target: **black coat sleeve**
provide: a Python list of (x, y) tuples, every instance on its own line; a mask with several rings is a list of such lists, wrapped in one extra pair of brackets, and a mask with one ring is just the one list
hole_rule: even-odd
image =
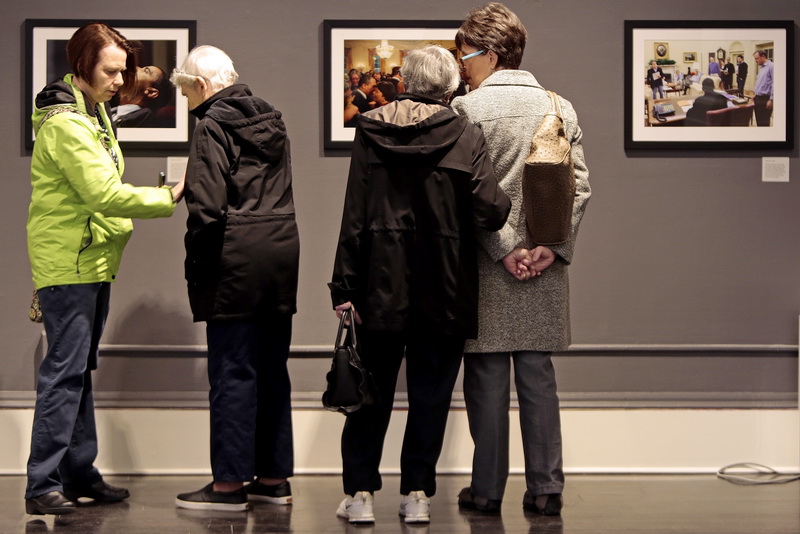
[(367, 181), (368, 173), (367, 148), (361, 133), (361, 128), (357, 126), (346, 191), (339, 239), (335, 259), (332, 281), (329, 285), (333, 306), (349, 301), (358, 304), (358, 296), (364, 288), (364, 282), (362, 278), (367, 274), (363, 272), (366, 241), (368, 237), (366, 225), (367, 207)]
[(227, 142), (221, 128), (212, 121), (202, 121), (195, 130), (187, 169), (185, 197), (188, 212), (187, 231), (185, 238), (186, 254), (186, 278), (191, 282), (202, 282), (216, 279), (219, 270), (226, 215), (228, 208), (226, 181), (230, 171), (227, 154), (225, 148)]

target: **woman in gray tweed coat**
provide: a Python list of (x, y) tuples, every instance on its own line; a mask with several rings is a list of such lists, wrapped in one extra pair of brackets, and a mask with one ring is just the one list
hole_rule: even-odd
[(568, 266), (571, 262), (578, 228), (591, 192), (576, 113), (568, 101), (561, 99), (567, 137), (571, 143), (577, 185), (570, 237), (564, 244), (547, 247), (537, 245), (528, 233), (522, 202), (521, 179), (534, 132), (552, 105), (546, 92), (531, 73), (518, 69), (528, 34), (517, 16), (502, 4), (494, 2), (471, 10), (456, 35), (456, 44), (462, 55), (462, 68), (472, 92), (453, 101), (454, 110), (482, 128), (499, 183), (512, 200), (512, 211), (505, 226), (498, 232), (483, 232), (480, 237), (485, 253), (479, 254), (480, 289), (479, 296), (479, 334), (477, 340), (468, 340), (466, 348), (464, 390), (471, 433), (475, 444), (471, 485), (459, 494), (459, 506), (499, 513), (508, 474), (510, 365), (513, 360), (520, 414), (527, 490), (523, 499), (524, 508), (547, 515), (558, 515), (563, 505), (562, 493), (564, 484), (559, 407), (555, 375), (549, 354), (567, 349), (570, 341)]

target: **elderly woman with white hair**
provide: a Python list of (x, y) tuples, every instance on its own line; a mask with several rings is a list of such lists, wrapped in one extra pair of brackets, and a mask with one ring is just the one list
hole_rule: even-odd
[(405, 355), (409, 408), (401, 456), (400, 514), (408, 524), (430, 521), (430, 498), (436, 491), (435, 469), (442, 447), (452, 392), (460, 368), (465, 339), (476, 336), (478, 284), (476, 230), (494, 231), (504, 226), (511, 204), (496, 182), (481, 130), (453, 112), (447, 103), (459, 82), (459, 69), (452, 54), (439, 46), (430, 46), (407, 54), (402, 69), (408, 93), (400, 94), (394, 102), (362, 114), (357, 126), (331, 288), (333, 305), (340, 317), (344, 309), (354, 308), (362, 361), (375, 380), (379, 401), (348, 415), (342, 437), (344, 499), (336, 513), (352, 523), (374, 523), (373, 493), (382, 487), (379, 468), (385, 436), (391, 416), (398, 373)]
[(198, 120), (193, 136), (186, 176), (187, 227), (185, 271), (193, 320), (207, 322), (208, 368), (210, 395), (212, 483), (199, 490), (178, 495), (176, 505), (182, 508), (229, 511), (246, 511), (249, 499), (289, 505), (292, 500), (288, 479), (293, 473), (293, 451), (289, 377), (287, 367), (293, 314), (296, 310), (299, 244), (292, 193), (289, 142), (281, 113), (238, 81), (231, 59), (221, 49), (201, 45), (190, 52), (180, 69), (174, 70), (171, 80), (188, 99), (189, 107)]

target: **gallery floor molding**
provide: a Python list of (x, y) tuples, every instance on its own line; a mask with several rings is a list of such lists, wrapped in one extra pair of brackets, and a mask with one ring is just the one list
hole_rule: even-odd
[[(786, 472), (799, 472), (800, 418), (796, 409), (772, 410), (590, 409), (562, 409), (565, 467), (567, 473), (712, 473), (724, 465), (745, 461), (761, 463)], [(108, 474), (205, 474), (210, 472), (208, 464), (208, 411), (201, 409), (97, 409), (100, 448), (99, 467)], [(345, 419), (342, 415), (318, 409), (295, 409), (294, 416), (297, 473), (327, 474), (340, 472), (339, 437)], [(28, 453), (33, 410), (29, 409), (1, 409), (0, 414), (0, 474), (23, 474)], [(472, 448), (465, 411), (457, 409), (451, 412), (439, 470), (444, 473), (464, 473), (470, 470)], [(396, 410), (388, 433), (382, 468), (387, 474), (399, 471), (399, 456), (406, 411)], [(511, 466), (514, 473), (523, 472), (517, 412), (511, 411)]]

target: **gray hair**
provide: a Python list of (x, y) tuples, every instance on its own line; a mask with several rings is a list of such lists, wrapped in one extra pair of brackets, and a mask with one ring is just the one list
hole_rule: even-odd
[(197, 77), (205, 79), (213, 93), (217, 92), (236, 83), (239, 76), (235, 70), (231, 58), (223, 51), (216, 47), (208, 45), (201, 45), (194, 48), (187, 56), (180, 68), (174, 69), (170, 79), (173, 85), (177, 87), (194, 84)]
[(424, 48), (410, 51), (405, 57), (401, 69), (407, 91), (443, 101), (458, 88), (460, 75), (459, 68), (453, 55), (446, 49), (438, 45), (429, 45)]

